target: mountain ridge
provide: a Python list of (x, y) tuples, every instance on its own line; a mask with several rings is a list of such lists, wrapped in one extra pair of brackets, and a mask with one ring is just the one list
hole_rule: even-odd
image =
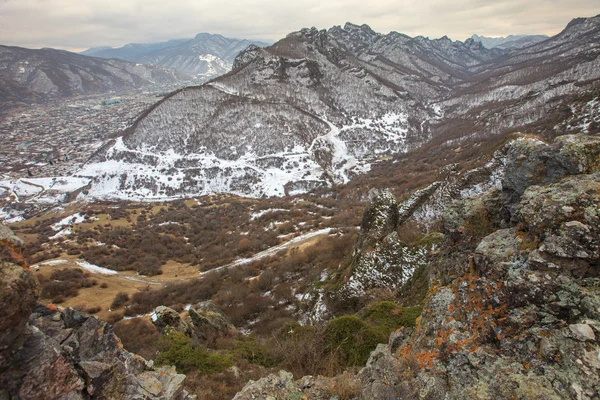
[(6, 103), (46, 101), (55, 98), (64, 98), (78, 95), (99, 94), (114, 91), (120, 91), (154, 87), (171, 86), (182, 84), (191, 78), (187, 75), (171, 70), (155, 66), (142, 65), (119, 60), (107, 60), (85, 56), (63, 50), (47, 49), (34, 50), (13, 46), (0, 46), (0, 79), (8, 82), (0, 102)]
[[(291, 34), (268, 48), (250, 47), (240, 53), (234, 63), (235, 69), (203, 85), (176, 92), (144, 114), (122, 138), (116, 141), (84, 168), (80, 175), (95, 179), (99, 173), (111, 175), (109, 186), (126, 197), (145, 187), (143, 196), (186, 195), (224, 191), (250, 196), (279, 195), (342, 183), (367, 170), (376, 159), (406, 152), (434, 139), (449, 143), (471, 137), (484, 137), (537, 124), (570, 96), (577, 96), (582, 90), (592, 90), (599, 76), (598, 45), (599, 17), (593, 17), (568, 26), (556, 36), (527, 48), (510, 52), (488, 49), (473, 40), (464, 43), (444, 37), (439, 39), (413, 38), (393, 32), (383, 36), (365, 25), (348, 24), (324, 30), (306, 28)], [(142, 172), (158, 164), (173, 177), (168, 184), (155, 173)], [(109, 170), (116, 161), (120, 172)]]
[(101, 48), (84, 50), (81, 54), (110, 59), (114, 58), (146, 64), (153, 64), (176, 70), (183, 73), (195, 76), (197, 79), (206, 80), (228, 72), (237, 54), (249, 46), (254, 45), (263, 47), (271, 44), (264, 41), (232, 38), (228, 38), (219, 34), (199, 33), (194, 38), (186, 39), (176, 39), (163, 42), (149, 43), (130, 43), (118, 48)]

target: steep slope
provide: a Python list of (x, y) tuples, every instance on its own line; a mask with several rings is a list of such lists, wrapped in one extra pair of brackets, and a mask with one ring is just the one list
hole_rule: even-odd
[[(576, 133), (561, 123), (574, 115), (571, 105), (578, 102), (592, 100), (598, 96), (598, 84), (600, 77), (600, 16), (574, 20), (559, 34), (535, 45), (509, 53), (496, 59), (471, 67), (472, 77), (455, 87), (452, 94), (436, 104), (442, 109), (447, 120), (439, 130), (440, 138), (456, 139), (460, 136), (472, 138), (509, 131), (525, 130), (553, 134)], [(591, 106), (589, 112), (592, 116), (597, 113), (597, 107)]]
[(167, 86), (182, 84), (190, 78), (186, 75), (159, 67), (142, 65), (116, 60), (105, 60), (83, 56), (65, 51), (50, 49), (34, 50), (16, 47), (0, 46), (0, 78), (4, 83), (0, 92), (0, 103), (11, 101), (29, 102), (61, 97), (102, 93), (112, 91)]
[[(574, 111), (564, 113), (565, 108), (583, 103), (581, 120), (594, 121), (598, 118), (597, 106), (585, 107), (584, 99), (595, 101), (597, 90), (600, 16), (574, 21), (557, 36), (536, 45), (509, 53), (496, 49), (487, 49), (473, 40), (454, 42), (447, 38), (432, 40), (421, 37), (412, 38), (395, 32), (385, 35), (378, 34), (365, 25), (345, 24), (328, 30), (304, 29), (265, 49), (251, 46), (236, 57), (233, 71), (204, 85), (179, 91), (157, 104), (137, 121), (130, 131), (106, 146), (79, 175), (96, 180), (90, 193), (98, 197), (121, 198), (174, 197), (223, 191), (249, 196), (282, 195), (345, 182), (368, 168), (378, 159), (409, 151), (428, 143), (457, 147), (464, 142), (485, 141), (489, 136), (534, 127), (554, 135), (567, 133), (576, 128), (568, 123)], [(596, 126), (588, 121), (588, 130)]]
[(237, 54), (251, 45), (255, 45), (263, 47), (269, 44), (265, 42), (242, 39), (227, 38), (220, 35), (205, 33), (200, 33), (192, 39), (180, 39), (157, 43), (136, 43), (128, 44), (120, 48), (105, 48), (89, 49), (81, 54), (104, 58), (115, 58), (138, 63), (159, 65), (166, 68), (170, 68), (195, 77), (204, 80), (218, 76), (228, 72)]
[[(275, 195), (305, 191), (324, 184), (345, 182), (355, 174), (366, 170), (372, 160), (412, 149), (428, 139), (429, 122), (437, 118), (436, 110), (427, 108), (420, 100), (447, 90), (443, 84), (430, 81), (419, 82), (400, 69), (383, 70), (379, 66), (366, 63), (342, 49), (327, 32), (307, 29), (292, 34), (268, 49), (251, 48), (240, 54), (233, 72), (201, 86), (182, 90), (159, 103), (134, 125), (133, 129), (96, 157), (97, 163), (88, 165), (79, 175), (93, 177), (106, 171), (108, 177), (92, 187), (91, 195), (134, 196), (163, 196), (228, 191), (250, 196)], [(162, 178), (148, 171), (152, 169), (163, 170)]]
[(61, 398), (78, 399), (101, 398), (156, 399), (192, 399), (183, 388), (184, 375), (177, 374), (174, 367), (154, 368), (153, 363), (125, 350), (109, 324), (73, 309), (58, 310), (56, 306), (45, 307), (37, 303), (40, 292), (40, 284), (32, 272), (25, 266), (22, 251), (23, 242), (14, 236), (11, 231), (0, 225), (0, 290), (2, 294), (0, 301), (0, 397), (5, 398), (54, 399)]

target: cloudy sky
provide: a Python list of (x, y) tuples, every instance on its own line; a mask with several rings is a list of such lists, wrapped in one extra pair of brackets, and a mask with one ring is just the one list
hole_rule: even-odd
[(277, 40), (290, 32), (306, 27), (328, 28), (349, 21), (359, 24), (366, 23), (383, 34), (393, 30), (413, 36), (421, 35), (433, 38), (446, 35), (455, 40), (463, 40), (475, 33), (487, 36), (500, 36), (523, 33), (542, 33), (550, 35), (557, 33), (573, 18), (600, 15), (600, 0), (404, 0), (167, 0), (0, 0), (0, 44), (13, 45), (33, 48), (50, 47), (78, 50), (102, 45), (119, 46), (132, 42), (152, 42), (191, 37), (200, 32), (218, 33), (230, 37)]

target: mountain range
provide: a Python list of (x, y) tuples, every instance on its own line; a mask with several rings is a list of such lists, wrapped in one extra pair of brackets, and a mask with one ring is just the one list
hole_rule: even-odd
[(80, 53), (85, 55), (110, 59), (119, 59), (132, 62), (157, 65), (191, 75), (203, 81), (223, 74), (228, 72), (237, 54), (251, 45), (263, 47), (271, 44), (264, 41), (241, 39), (227, 38), (217, 34), (201, 33), (190, 39), (179, 39), (156, 43), (131, 43), (119, 48), (106, 47), (92, 48)]
[(482, 43), (485, 48), (498, 48), (507, 50), (521, 48), (536, 44), (549, 38), (547, 35), (510, 35), (506, 37), (487, 37), (474, 34), (471, 39)]
[(145, 88), (171, 87), (182, 84), (192, 78), (182, 73), (157, 66), (139, 64), (118, 60), (107, 60), (81, 55), (63, 50), (43, 49), (36, 50), (10, 46), (0, 46), (0, 105), (38, 102), (56, 98), (63, 98), (78, 95), (87, 95), (117, 91), (122, 91)]
[(507, 52), (498, 48), (489, 49), (473, 39), (453, 41), (446, 37), (433, 40), (396, 33), (379, 34), (366, 25), (347, 24), (326, 30), (303, 29), (266, 48), (251, 46), (236, 57), (232, 71), (205, 84), (176, 91), (143, 114), (127, 132), (105, 145), (78, 175), (93, 180), (90, 194), (97, 197), (134, 199), (178, 197), (217, 192), (229, 192), (247, 196), (281, 196), (346, 182), (379, 160), (418, 148), (426, 143), (457, 150), (488, 141), (491, 137), (517, 131), (545, 132), (551, 136), (576, 131), (598, 131), (597, 87), (600, 76), (600, 16), (574, 20), (558, 35), (528, 47)]

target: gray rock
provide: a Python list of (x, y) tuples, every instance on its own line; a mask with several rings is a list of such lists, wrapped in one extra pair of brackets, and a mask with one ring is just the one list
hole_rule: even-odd
[(16, 236), (9, 228), (0, 223), (0, 241), (5, 240), (6, 240), (14, 245), (18, 247), (23, 247), (24, 243), (21, 239)]
[(235, 330), (235, 326), (231, 322), (227, 316), (213, 303), (210, 301), (199, 303), (193, 306), (188, 310), (189, 316), (192, 322), (194, 335), (201, 340), (205, 340), (211, 336), (216, 335), (226, 335)]
[(180, 314), (174, 310), (168, 307), (162, 306), (158, 306), (154, 311), (153, 315), (151, 319), (153, 324), (158, 328), (161, 333), (164, 333), (166, 330), (171, 329), (184, 334), (191, 337), (193, 332), (189, 324), (181, 318)]
[(373, 245), (396, 230), (399, 216), (398, 205), (396, 198), (390, 191), (383, 191), (375, 196), (375, 197), (365, 212), (361, 224), (361, 235), (358, 242), (358, 248), (369, 247)]
[(573, 324), (568, 326), (571, 332), (577, 340), (586, 341), (595, 341), (595, 335), (591, 327), (587, 324)]
[(0, 364), (6, 359), (8, 350), (24, 331), (30, 315), (34, 309), (39, 291), (39, 284), (33, 275), (27, 270), (22, 267), (9, 262), (0, 260)]

